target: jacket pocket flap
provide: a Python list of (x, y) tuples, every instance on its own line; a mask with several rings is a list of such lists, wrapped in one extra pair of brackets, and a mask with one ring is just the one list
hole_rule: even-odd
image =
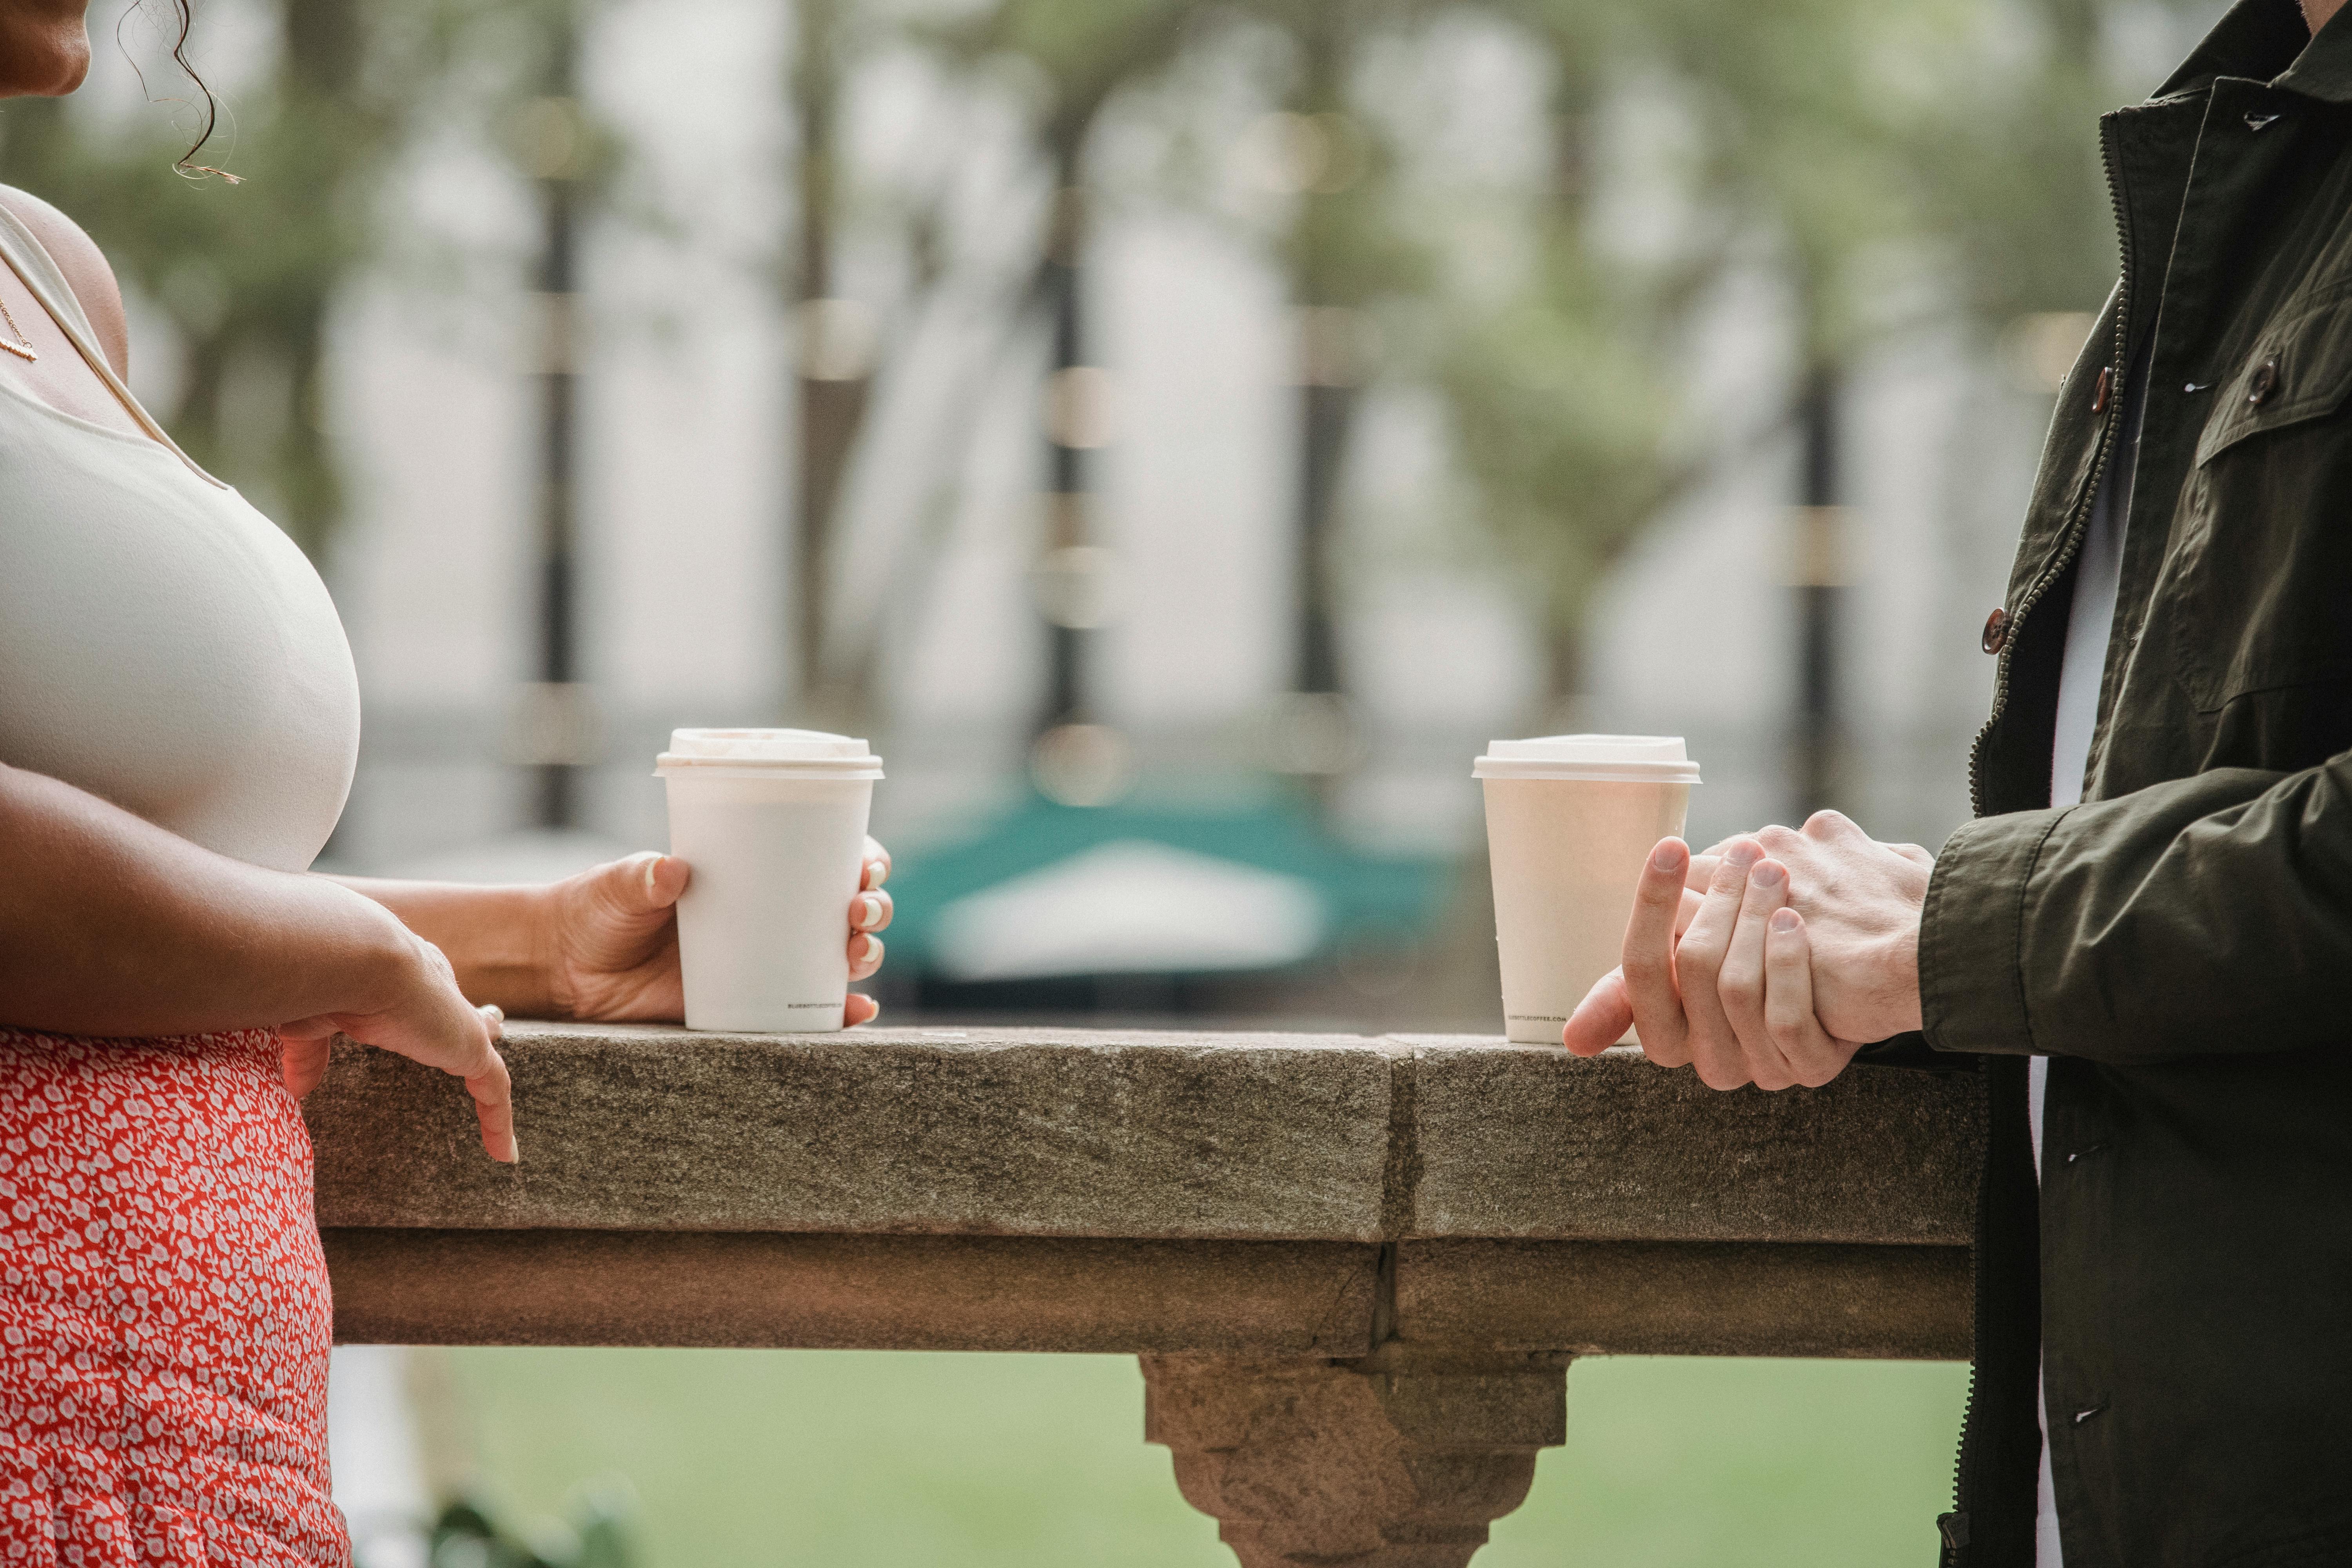
[(2223, 450), (2250, 437), (2333, 413), (2352, 391), (2352, 293), (2281, 319), (2265, 328), (2233, 374), (2217, 391), (2221, 403), (2203, 428), (2195, 454), (2195, 463), (2200, 467)]

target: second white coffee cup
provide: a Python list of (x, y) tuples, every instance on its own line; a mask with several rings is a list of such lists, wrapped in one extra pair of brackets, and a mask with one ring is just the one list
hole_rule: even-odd
[(1484, 786), (1507, 1036), (1512, 1042), (1559, 1044), (1566, 1018), (1596, 982), (1620, 962), (1624, 932), (1644, 860), (1659, 839), (1683, 833), (1690, 788), (1700, 778), (1681, 738), (1585, 734), (1493, 742), (1473, 768)]
[(693, 874), (677, 909), (686, 1026), (691, 1029), (760, 1032), (835, 1031), (843, 1028), (848, 982), (849, 906), (859, 888), (874, 781), (883, 778), (880, 760), (863, 740), (805, 730), (678, 730), (656, 770), (667, 784), (672, 853), (687, 861)]

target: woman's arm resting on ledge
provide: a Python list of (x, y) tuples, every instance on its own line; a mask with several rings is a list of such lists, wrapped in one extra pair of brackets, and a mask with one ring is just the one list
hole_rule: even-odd
[[(341, 885), (381, 904), (448, 956), (466, 996), (516, 1016), (623, 1021), (676, 1021), (684, 1016), (674, 907), (691, 878), (688, 865), (677, 858), (646, 852), (594, 868), (557, 883), (533, 886), (481, 886), (343, 878)], [(851, 979), (862, 982), (879, 969), (883, 957), (882, 931), (893, 918), (891, 897), (879, 889), (891, 867), (887, 850), (867, 840), (860, 891), (845, 915)], [(879, 1010), (872, 999), (853, 994), (847, 1004), (847, 1024), (868, 1022)]]
[(0, 765), (0, 1023), (34, 1030), (100, 1037), (143, 1037), (268, 1026), (289, 1038), (289, 1082), (298, 1092), (316, 1079), (328, 1040), (338, 1031), (465, 1078), (478, 1109), (486, 1144), (495, 1158), (513, 1158), (507, 1074), (494, 1046), (498, 1022), (465, 1001), (440, 953), (372, 901), (319, 877), (266, 870), (213, 853), (87, 793), (44, 775)]

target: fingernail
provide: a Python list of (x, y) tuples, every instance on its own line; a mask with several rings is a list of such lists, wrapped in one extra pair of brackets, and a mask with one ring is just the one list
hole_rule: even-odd
[(1736, 843), (1727, 849), (1725, 858), (1727, 862), (1741, 868), (1751, 866), (1762, 858), (1762, 851), (1759, 846), (1751, 841), (1743, 840)]
[(879, 956), (883, 945), (879, 939), (868, 934), (861, 936), (857, 962), (862, 963), (872, 962)]
[(656, 895), (656, 873), (662, 858), (657, 855), (648, 858), (645, 863), (644, 873), (645, 890), (649, 898)]
[(1675, 872), (1680, 870), (1685, 863), (1686, 853), (1685, 847), (1677, 840), (1669, 839), (1660, 843), (1654, 851), (1650, 861), (1654, 868), (1662, 872)]
[(1785, 869), (1772, 861), (1765, 861), (1756, 865), (1751, 873), (1751, 879), (1758, 886), (1769, 889), (1780, 886), (1785, 879)]
[(883, 904), (879, 898), (871, 894), (861, 897), (862, 915), (859, 925), (869, 928), (878, 923), (883, 914)]
[(1773, 931), (1782, 933), (1793, 933), (1800, 928), (1801, 921), (1797, 911), (1792, 909), (1783, 908), (1775, 911), (1770, 918), (1769, 926)]

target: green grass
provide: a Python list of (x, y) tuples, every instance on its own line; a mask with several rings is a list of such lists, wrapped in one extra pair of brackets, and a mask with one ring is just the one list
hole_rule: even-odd
[[(561, 1514), (574, 1484), (620, 1475), (635, 1486), (643, 1568), (1232, 1568), (1211, 1522), (1175, 1493), (1166, 1451), (1141, 1443), (1141, 1378), (1130, 1358), (798, 1352), (465, 1350), (447, 1352), (465, 1398), (487, 1496), (520, 1521)], [(1569, 1374), (1569, 1445), (1543, 1455), (1528, 1503), (1498, 1523), (1477, 1568), (1795, 1568), (1925, 1564), (1934, 1557), (1933, 1516), (1945, 1507), (1966, 1369), (1946, 1364), (1629, 1359), (1580, 1362)]]

